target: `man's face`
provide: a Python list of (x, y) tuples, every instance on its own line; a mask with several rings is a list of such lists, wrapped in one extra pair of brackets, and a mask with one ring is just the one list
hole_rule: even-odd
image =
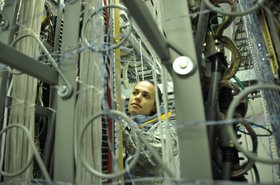
[(135, 86), (130, 97), (128, 106), (128, 110), (131, 115), (136, 115), (140, 114), (148, 116), (152, 111), (154, 107), (155, 103), (155, 90), (154, 85), (147, 81), (141, 81)]

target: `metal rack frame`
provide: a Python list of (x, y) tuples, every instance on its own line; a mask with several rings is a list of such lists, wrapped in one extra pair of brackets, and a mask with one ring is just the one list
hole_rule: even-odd
[[(123, 0), (123, 2), (126, 6), (158, 56), (171, 74), (173, 79), (176, 108), (176, 117), (178, 130), (177, 130), (179, 142), (180, 156), (180, 161), (181, 177), (187, 179), (212, 179), (211, 164), (207, 133), (205, 122), (205, 117), (200, 82), (199, 71), (197, 70), (190, 76), (179, 75), (172, 70), (171, 65), (178, 54), (169, 49), (167, 41), (156, 25), (157, 25), (148, 9), (143, 1), (133, 0)], [(168, 24), (164, 24), (167, 37), (174, 43), (176, 43), (176, 46), (184, 51), (185, 55), (192, 59), (193, 64), (198, 66), (196, 55), (194, 41), (191, 26), (190, 17), (186, 15), (183, 20), (175, 20)], [(173, 1), (165, 1), (163, 9), (168, 7), (168, 11), (164, 12), (165, 19), (176, 17), (179, 15), (183, 15), (188, 14), (188, 6), (187, 1), (175, 0)], [(171, 29), (175, 30), (178, 29), (184, 29), (184, 32), (176, 33), (172, 33)]]
[[(176, 108), (176, 116), (178, 131), (180, 154), (181, 158), (180, 161), (181, 177), (187, 179), (212, 179), (211, 163), (208, 142), (205, 119), (199, 73), (198, 69), (188, 76), (180, 75), (174, 72), (171, 66), (178, 54), (168, 48), (168, 43), (156, 25), (149, 11), (143, 1), (135, 0), (123, 0), (124, 4), (128, 7), (132, 15), (156, 53), (171, 74), (173, 79)], [(54, 180), (59, 181), (74, 182), (74, 150), (73, 146), (74, 136), (74, 111), (75, 95), (69, 99), (65, 100), (59, 97), (56, 98), (57, 108), (54, 156)], [(62, 80), (53, 69), (23, 55), (4, 44), (0, 43), (0, 51), (8, 51), (0, 57), (1, 62), (5, 63), (51, 84), (62, 84)], [(198, 65), (190, 19), (188, 16), (181, 20), (176, 20), (164, 25), (168, 38), (180, 48), (184, 51), (185, 55), (189, 57), (196, 66)], [(74, 3), (66, 4), (64, 15), (64, 30), (62, 38), (62, 49), (78, 44), (81, 4), (81, 0), (78, 0)], [(188, 14), (188, 5), (186, 1), (174, 0), (173, 1), (165, 2), (164, 7), (168, 7), (169, 11), (164, 13), (165, 19), (176, 16)], [(60, 61), (60, 66), (75, 90), (76, 71), (76, 67), (78, 60), (78, 55)], [(173, 34), (171, 28), (180, 29), (183, 27), (184, 32), (177, 33)], [(2, 41), (2, 36), (10, 39), (11, 37), (0, 35)], [(20, 65), (15, 61), (21, 59)], [(196, 126), (194, 122), (198, 123)]]

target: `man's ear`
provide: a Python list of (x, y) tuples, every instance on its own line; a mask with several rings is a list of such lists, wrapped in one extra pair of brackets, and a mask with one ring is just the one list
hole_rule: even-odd
[(154, 104), (152, 111), (152, 112), (156, 113), (156, 104)]

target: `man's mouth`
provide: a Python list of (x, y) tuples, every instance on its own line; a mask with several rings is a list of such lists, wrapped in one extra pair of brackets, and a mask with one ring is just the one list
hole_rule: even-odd
[(140, 105), (136, 103), (133, 103), (130, 105), (135, 106), (142, 108), (141, 105)]

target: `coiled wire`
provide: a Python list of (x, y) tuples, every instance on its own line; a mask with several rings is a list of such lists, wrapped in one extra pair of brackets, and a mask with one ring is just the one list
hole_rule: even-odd
[[(242, 91), (237, 95), (235, 97), (231, 103), (228, 109), (227, 116), (227, 120), (232, 120), (235, 109), (239, 104), (239, 102), (247, 97), (248, 95), (249, 94), (257, 90), (264, 89), (268, 89), (273, 90), (280, 91), (280, 86), (278, 86), (274, 84), (259, 84), (257, 85), (256, 85), (248, 87)], [(280, 159), (272, 159), (260, 157), (253, 153), (245, 149), (240, 145), (238, 140), (235, 134), (235, 132), (232, 126), (230, 125), (226, 125), (228, 133), (229, 136), (237, 150), (241, 152), (248, 158), (255, 161), (263, 163), (271, 164), (275, 164), (280, 163)]]
[(101, 112), (90, 118), (88, 120), (81, 131), (79, 139), (79, 145), (80, 143), (79, 149), (80, 155), (79, 155), (81, 162), (88, 171), (94, 175), (95, 175), (101, 178), (113, 179), (125, 174), (125, 173), (129, 172), (129, 170), (133, 168), (137, 162), (140, 155), (141, 149), (141, 147), (138, 147), (129, 166), (123, 170), (117, 172), (113, 174), (105, 174), (101, 172), (99, 172), (92, 168), (87, 162), (85, 158), (85, 146), (83, 140), (87, 127), (96, 119), (104, 115), (112, 116), (116, 116), (118, 118), (122, 119), (127, 122), (131, 126), (131, 130), (132, 134), (135, 134), (139, 137), (135, 137), (137, 138), (136, 143), (140, 146), (140, 141), (146, 146), (148, 150), (150, 150), (154, 158), (163, 168), (168, 174), (171, 177), (175, 177), (175, 174), (170, 170), (168, 166), (164, 164), (164, 163), (159, 155), (154, 149), (147, 141), (143, 135), (134, 127), (132, 123), (133, 121), (125, 114), (119, 111), (115, 110), (106, 110), (108, 111)]
[[(2, 130), (0, 132), (0, 136), (2, 135), (10, 129), (14, 127), (18, 127), (19, 128), (25, 133), (33, 151), (33, 155), (34, 155), (41, 170), (41, 171), (47, 182), (51, 184), (52, 182), (50, 177), (40, 156), (38, 152), (34, 142), (31, 135), (26, 127), (20, 124), (10, 124)], [(0, 168), (0, 174), (2, 174), (4, 176), (12, 177), (17, 176), (24, 172), (32, 163), (33, 157), (26, 163), (26, 164), (23, 168), (16, 172), (12, 173), (7, 173), (1, 170)]]
[[(88, 19), (85, 22), (82, 28), (81, 35), (82, 40), (86, 47), (95, 52), (100, 52), (105, 53), (111, 50), (115, 49), (119, 47), (125, 42), (126, 42), (128, 38), (132, 32), (132, 22), (131, 17), (128, 11), (124, 6), (116, 4), (112, 4), (110, 5), (106, 5), (102, 7), (99, 8), (89, 15)], [(88, 24), (91, 19), (101, 11), (107, 8), (117, 8), (126, 12), (129, 23), (128, 33), (125, 35), (123, 39), (118, 42), (118, 43), (110, 45), (109, 47), (103, 47), (105, 46), (99, 47), (94, 46), (90, 43), (86, 37), (86, 29)]]
[(65, 88), (67, 89), (59, 89), (58, 94), (63, 98), (68, 98), (72, 95), (73, 91), (73, 89), (71, 85), (65, 76), (62, 71), (59, 67), (55, 60), (44, 45), (42, 41), (40, 39), (35, 33), (31, 32), (23, 35), (14, 40), (11, 44), (12, 47), (19, 41), (24, 38), (27, 37), (29, 37), (34, 38), (39, 45), (40, 47), (47, 56), (52, 66), (56, 69), (58, 73), (61, 77), (63, 81), (64, 81), (66, 85)]
[[(133, 158), (129, 164), (129, 166), (123, 170), (119, 171), (114, 174), (106, 174), (98, 171), (91, 167), (87, 162), (85, 156), (85, 146), (83, 140), (85, 133), (89, 125), (93, 123), (94, 120), (104, 115), (113, 116), (115, 116), (121, 118), (125, 121), (129, 123), (131, 122), (130, 118), (123, 113), (115, 110), (109, 110), (107, 111), (101, 112), (90, 118), (88, 120), (84, 126), (83, 127), (80, 134), (79, 141), (78, 143), (80, 144), (78, 152), (80, 152), (80, 155), (79, 155), (82, 165), (91, 173), (98, 177), (103, 178), (111, 179), (116, 178), (123, 175), (128, 172), (129, 172), (129, 170), (133, 168), (137, 162), (140, 155), (141, 148), (139, 147), (137, 147), (137, 149), (135, 153)], [(135, 138), (137, 138), (136, 142), (138, 145), (139, 146), (140, 145), (140, 141), (138, 137)], [(137, 133), (133, 132), (133, 128), (131, 133), (135, 134)]]
[(241, 16), (252, 13), (253, 12), (259, 9), (265, 1), (266, 0), (259, 0), (251, 7), (246, 10), (238, 12), (227, 12), (221, 9), (216, 7), (217, 6), (213, 6), (215, 5), (209, 1), (211, 0), (204, 0), (206, 6), (212, 11), (223, 15), (234, 16)]

